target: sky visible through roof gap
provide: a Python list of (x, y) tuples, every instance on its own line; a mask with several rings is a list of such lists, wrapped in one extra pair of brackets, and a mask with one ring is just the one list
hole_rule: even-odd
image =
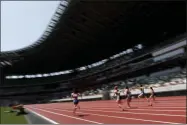
[(59, 4), (61, 2), (59, 1), (1, 1), (1, 51), (10, 51), (24, 48), (33, 44), (40, 38), (46, 29)]

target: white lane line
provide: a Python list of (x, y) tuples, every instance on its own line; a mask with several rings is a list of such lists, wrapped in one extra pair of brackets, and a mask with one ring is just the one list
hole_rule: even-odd
[(88, 111), (93, 111), (106, 112), (116, 113), (125, 114), (138, 114), (149, 115), (162, 116), (168, 116), (181, 117), (187, 117), (184, 115), (178, 115), (164, 114), (157, 114), (153, 113), (155, 114), (151, 113), (144, 113), (130, 112), (127, 111), (123, 112), (110, 111), (98, 110), (87, 110), (83, 109), (81, 110)]
[[(168, 110), (160, 109), (153, 107), (149, 107), (151, 108), (140, 108), (142, 109), (136, 108), (131, 108), (127, 110), (137, 111), (135, 110), (139, 110), (142, 111), (140, 110), (147, 111), (159, 111), (157, 112), (163, 111), (167, 111), (171, 112), (169, 111), (174, 112), (186, 112), (185, 108), (184, 110), (172, 110), (174, 109)], [(85, 107), (80, 109), (86, 109), (84, 110), (89, 109), (95, 109), (93, 110), (98, 109), (100, 110), (105, 109), (103, 110), (108, 109), (117, 109), (113, 107), (101, 107), (95, 108), (91, 107), (87, 108), (89, 107)], [(71, 108), (73, 107), (65, 107), (66, 109)], [(44, 106), (47, 107), (49, 106)], [(39, 105), (38, 107), (40, 107)]]
[(34, 111), (29, 108), (25, 108), (34, 114), (40, 117), (53, 124), (60, 124), (56, 122), (38, 113)]
[[(153, 108), (147, 109), (149, 108), (145, 109), (135, 109), (131, 108), (127, 110), (133, 110), (131, 111), (137, 110), (150, 111), (160, 111), (158, 112), (163, 111), (169, 111), (174, 112), (172, 111), (179, 112), (186, 112), (186, 110), (164, 110), (152, 109)], [(96, 109), (117, 109), (113, 107), (111, 108), (93, 108)], [(82, 109), (86, 109), (86, 108), (82, 108)], [(89, 108), (87, 108), (87, 109), (91, 109)]]
[[(159, 123), (172, 124), (182, 124), (184, 123), (180, 123), (168, 122), (155, 120), (151, 120), (141, 119), (135, 118), (123, 117), (108, 115), (104, 115), (92, 113), (79, 112), (78, 110), (78, 113), (80, 113), (92, 115), (106, 117), (115, 118), (124, 119), (135, 120), (142, 121), (155, 122)], [(64, 110), (50, 109), (53, 110), (59, 111), (72, 112), (70, 111)], [(44, 109), (46, 109), (45, 107)]]
[[(58, 113), (49, 111), (43, 109), (35, 108), (32, 107), (33, 109), (40, 110), (44, 112), (47, 112), (52, 114), (59, 115), (70, 118), (79, 120), (88, 122), (96, 124), (104, 124), (102, 123), (93, 121), (84, 119), (71, 116)], [(72, 111), (71, 110), (71, 112), (72, 112)]]
[[(186, 110), (186, 107), (162, 107), (164, 106), (160, 107), (156, 106), (155, 108), (154, 106), (151, 108), (156, 109), (161, 109), (159, 108), (164, 109), (162, 108), (167, 109), (171, 109), (169, 108), (174, 109), (182, 109)], [(93, 107), (89, 106), (91, 107), (84, 107), (87, 108), (115, 108), (113, 107), (104, 106), (102, 107)], [(146, 106), (138, 106), (139, 108), (143, 108)], [(138, 107), (136, 106), (131, 106), (134, 107)], [(145, 108), (145, 109), (149, 109), (147, 108)], [(147, 105), (147, 107), (148, 107), (148, 106)]]
[[(152, 108), (155, 109), (162, 108), (167, 109), (165, 108), (170, 109), (170, 108), (173, 109), (173, 108), (176, 109), (182, 109), (186, 110), (186, 107), (184, 106), (177, 106), (179, 107), (173, 106), (166, 106), (168, 105), (160, 106), (155, 104), (154, 103)], [(94, 106), (89, 104), (88, 103), (89, 107), (86, 106), (88, 105), (83, 106), (86, 108), (114, 108), (116, 107), (116, 104), (110, 106), (102, 105), (99, 104), (99, 106)], [(148, 106), (146, 105), (136, 105), (132, 104), (132, 107), (137, 107), (143, 109), (148, 109)], [(68, 105), (63, 105), (65, 104), (57, 105), (50, 104), (46, 105), (36, 105), (39, 106), (65, 106), (69, 107), (69, 103)], [(80, 103), (83, 105), (85, 104)]]
[[(86, 109), (80, 109), (83, 111), (91, 111), (98, 112), (96, 111), (103, 112), (108, 113), (106, 112), (110, 113), (114, 113), (125, 114), (141, 114), (146, 115), (159, 116), (168, 116), (181, 117), (186, 117), (186, 115), (176, 115), (166, 114), (162, 114), (148, 113), (144, 113), (132, 112), (125, 111), (123, 112), (115, 111), (111, 111), (97, 110), (93, 109), (95, 110), (86, 110), (88, 109), (84, 110)], [(47, 108), (50, 109), (54, 109), (52, 108)], [(60, 109), (58, 108), (53, 108), (56, 109)]]

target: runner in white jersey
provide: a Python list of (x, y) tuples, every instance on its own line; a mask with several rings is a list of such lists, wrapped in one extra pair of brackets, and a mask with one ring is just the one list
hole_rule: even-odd
[(145, 94), (144, 89), (145, 89), (141, 84), (139, 88), (141, 92), (138, 96), (138, 100), (139, 99), (142, 97), (146, 99), (148, 101), (149, 101), (146, 95)]
[(74, 108), (73, 112), (75, 115), (77, 108), (80, 109), (78, 97), (80, 96), (80, 92), (79, 94), (75, 88), (72, 94), (71, 93), (71, 97), (73, 100)]
[(124, 108), (122, 106), (122, 99), (120, 93), (120, 91), (119, 91), (117, 86), (115, 86), (114, 89), (114, 95), (112, 95), (117, 97), (117, 100), (116, 101), (120, 109), (121, 107), (123, 112), (124, 110)]

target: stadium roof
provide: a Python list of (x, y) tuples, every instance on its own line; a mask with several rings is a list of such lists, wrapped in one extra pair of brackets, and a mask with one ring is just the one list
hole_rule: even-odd
[(73, 0), (69, 3), (62, 1), (58, 8), (56, 13), (44, 34), (38, 41), (37, 43), (29, 47), (19, 50), (0, 53), (3, 55), (7, 55), (14, 54), (22, 58), (22, 60), (15, 62), (13, 66), (4, 68), (5, 74), (27, 74), (48, 73), (76, 68), (102, 60), (131, 47), (138, 44), (142, 44), (145, 46), (149, 47), (186, 32), (186, 3), (181, 1), (173, 2), (164, 1), (166, 2), (138, 2), (133, 1), (129, 2), (120, 0), (120, 2), (115, 0), (94, 2), (90, 0)]

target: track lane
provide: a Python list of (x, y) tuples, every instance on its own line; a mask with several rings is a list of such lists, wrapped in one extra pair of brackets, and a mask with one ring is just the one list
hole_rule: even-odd
[[(166, 115), (168, 114), (163, 115), (151, 113), (147, 114), (139, 114), (134, 112), (132, 115), (130, 111), (130, 113), (125, 111), (122, 112), (118, 111), (113, 112), (115, 111), (96, 110), (95, 109), (91, 110), (86, 110), (82, 109), (80, 112), (87, 114), (94, 114), (107, 115), (111, 116), (124, 117), (138, 119), (142, 119), (156, 121), (154, 120), (159, 121), (168, 122), (181, 123), (185, 123), (186, 121), (186, 117), (184, 116), (185, 117), (177, 116), (171, 116), (172, 115), (171, 114)], [(72, 111), (62, 109), (50, 108), (44, 108), (48, 110), (61, 111), (66, 112), (70, 112)], [(167, 115), (171, 115), (169, 116)]]
[[(159, 115), (177, 116), (186, 117), (186, 110), (167, 110), (155, 109), (149, 108), (149, 109), (133, 108), (125, 108), (126, 111), (123, 113), (139, 114), (146, 114), (150, 115), (148, 114), (156, 115), (161, 114)], [(110, 107), (112, 108), (81, 108), (81, 110), (99, 110), (106, 111), (117, 112), (121, 111), (121, 109), (117, 107), (113, 108), (115, 107)], [(59, 107), (53, 107), (57, 109), (72, 110), (72, 107), (66, 107), (63, 106)], [(54, 106), (52, 106), (45, 106), (45, 108), (50, 108)], [(38, 108), (42, 108), (41, 106), (37, 106)]]
[[(78, 111), (79, 116), (76, 116), (76, 118), (80, 118), (101, 123), (110, 124), (124, 124), (122, 123), (129, 124), (177, 124), (186, 123), (186, 102), (185, 97), (179, 98), (173, 98), (169, 97), (168, 99), (166, 98), (158, 98), (158, 103), (155, 103), (153, 107), (149, 107), (147, 106), (148, 102), (142, 100), (139, 104), (136, 99), (132, 102), (132, 106), (137, 107), (138, 105), (138, 108), (129, 109), (128, 108), (126, 112), (121, 112), (120, 109), (118, 110), (117, 106), (114, 100), (106, 101), (96, 101), (82, 102), (80, 103), (81, 107), (81, 111)], [(72, 113), (72, 109), (73, 107), (72, 103), (66, 102), (68, 103), (59, 103), (43, 104), (39, 104), (31, 105), (40, 109), (48, 110), (54, 113), (59, 112), (57, 113), (62, 114), (68, 116), (73, 117)], [(59, 120), (64, 121), (63, 124), (79, 124), (84, 124), (82, 121), (76, 121), (75, 118), (68, 120), (67, 117), (62, 118)], [(54, 108), (52, 109), (47, 109), (49, 108)], [(177, 102), (176, 104), (176, 100), (178, 100)], [(90, 124), (88, 123), (84, 123), (86, 124)], [(29, 104), (28, 107), (30, 107)], [(71, 121), (73, 120), (74, 122)]]
[[(129, 112), (140, 114), (142, 113), (143, 114), (145, 113), (158, 114), (179, 115), (185, 115), (186, 117), (186, 110), (184, 109), (166, 109), (166, 107), (157, 107), (154, 106), (150, 107), (134, 107), (130, 109), (125, 109)], [(97, 108), (89, 107), (85, 108), (87, 106), (83, 105), (80, 106), (84, 108), (82, 108), (80, 109), (89, 110), (99, 110), (108, 111), (106, 110), (110, 111), (108, 110), (113, 111), (120, 111), (120, 110), (116, 105), (116, 104), (114, 105), (109, 106), (111, 107), (95, 107)], [(69, 105), (70, 106), (66, 105), (60, 105), (56, 106), (52, 105), (45, 105), (46, 108), (52, 108), (50, 107), (59, 108), (63, 107), (63, 109), (72, 110), (73, 107)], [(38, 106), (36, 107), (40, 107), (42, 106)], [(181, 107), (176, 107), (179, 108)], [(161, 108), (163, 109), (160, 109)]]
[[(145, 116), (142, 120), (142, 118), (128, 117), (126, 115), (122, 116), (124, 115), (118, 115), (109, 113), (93, 112), (78, 111), (77, 113), (80, 114), (85, 114), (89, 116), (84, 118), (91, 120), (89, 119), (93, 120), (94, 118), (94, 121), (99, 120), (99, 122), (102, 122), (106, 124), (159, 124), (157, 123), (164, 124), (182, 124), (180, 123), (173, 122), (167, 121), (158, 120), (152, 119), (147, 119)], [(71, 115), (72, 113), (72, 111), (67, 110), (51, 109), (47, 109), (49, 108), (45, 109), (48, 110), (60, 113), (62, 112), (68, 115)]]

